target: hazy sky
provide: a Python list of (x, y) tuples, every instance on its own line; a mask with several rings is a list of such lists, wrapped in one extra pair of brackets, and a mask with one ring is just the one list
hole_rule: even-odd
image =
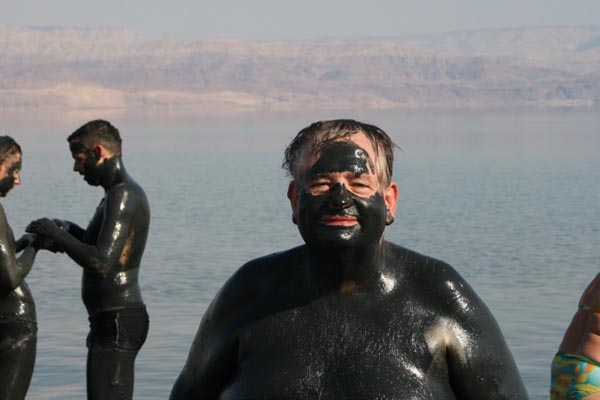
[(390, 36), (440, 33), (453, 30), (486, 29), (509, 27), (567, 25), (600, 25), (600, 0), (345, 0), (222, 0), (218, 1), (188, 0), (109, 0), (97, 1), (75, 0), (0, 0), (0, 26), (52, 26), (119, 27), (134, 28), (148, 33), (189, 39), (230, 38), (260, 40), (329, 38), (334, 37)]

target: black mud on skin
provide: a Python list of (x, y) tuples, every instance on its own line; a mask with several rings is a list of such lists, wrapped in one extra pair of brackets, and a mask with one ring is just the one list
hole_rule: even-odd
[(14, 187), (15, 179), (14, 177), (15, 171), (20, 170), (22, 165), (20, 159), (19, 161), (10, 166), (7, 171), (7, 176), (0, 180), (0, 196), (4, 196)]
[[(302, 236), (306, 242), (316, 246), (323, 245), (343, 244), (347, 246), (356, 246), (360, 247), (378, 240), (385, 226), (387, 209), (383, 197), (377, 193), (367, 199), (351, 193), (343, 184), (335, 183), (327, 192), (317, 195), (312, 195), (305, 190), (300, 191), (300, 198), (297, 223)], [(306, 179), (310, 180), (333, 173), (351, 172), (355, 176), (366, 174), (375, 174), (375, 167), (367, 152), (362, 148), (351, 142), (336, 141), (324, 144), (319, 153), (319, 158), (309, 170)], [(324, 226), (320, 221), (323, 215), (336, 215), (355, 216), (358, 220), (358, 224), (351, 226)]]
[(356, 175), (375, 173), (374, 165), (367, 152), (362, 148), (351, 142), (335, 141), (323, 145), (319, 153), (319, 158), (316, 163), (312, 166), (308, 172), (308, 177), (317, 177), (323, 174), (344, 172), (349, 171)]

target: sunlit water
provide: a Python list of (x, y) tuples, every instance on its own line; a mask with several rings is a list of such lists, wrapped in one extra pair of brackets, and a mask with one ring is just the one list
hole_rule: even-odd
[[(504, 332), (532, 399), (548, 398), (549, 364), (585, 285), (600, 269), (600, 113), (525, 113), (513, 114), (352, 115), (383, 127), (401, 147), (393, 172), (402, 192), (395, 223), (386, 231), (386, 239), (449, 262), (467, 279), (492, 310)], [(141, 285), (151, 318), (150, 335), (137, 360), (135, 399), (165, 399), (182, 366), (206, 305), (230, 274), (248, 259), (297, 245), (301, 240), (292, 222), (286, 197), (287, 179), (280, 167), (284, 146), (299, 129), (318, 119), (340, 115), (328, 114), (264, 119), (250, 116), (219, 120), (172, 119), (149, 122), (118, 117), (113, 121), (123, 132), (125, 165), (146, 191), (152, 207), (151, 231), (142, 266)], [(37, 304), (39, 328), (38, 357), (28, 399), (84, 399), (87, 316), (80, 299), (80, 268), (64, 256), (41, 252), (28, 279)], [(72, 166), (65, 139), (68, 134), (89, 118), (42, 123), (23, 115), (1, 119), (0, 132), (13, 135), (24, 148), (23, 184), (1, 200), (17, 237), (30, 220), (43, 216), (65, 218), (86, 225), (103, 193), (70, 171)]]

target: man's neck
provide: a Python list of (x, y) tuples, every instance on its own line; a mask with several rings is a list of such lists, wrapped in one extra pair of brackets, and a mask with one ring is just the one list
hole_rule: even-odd
[(384, 250), (383, 240), (379, 243), (375, 243), (367, 247), (339, 249), (308, 249), (309, 255), (309, 265), (312, 291), (317, 297), (331, 291), (336, 291), (342, 293), (347, 293), (378, 280), (383, 269), (383, 254)]
[(102, 187), (106, 190), (108, 190), (114, 186), (124, 181), (127, 174), (120, 155), (116, 155), (111, 158), (105, 160), (103, 164), (104, 169)]

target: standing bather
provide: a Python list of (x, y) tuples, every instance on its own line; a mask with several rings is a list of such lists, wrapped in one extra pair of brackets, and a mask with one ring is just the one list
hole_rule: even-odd
[(138, 281), (138, 275), (149, 229), (150, 213), (148, 202), (143, 190), (126, 171), (122, 160), (120, 132), (111, 124), (103, 120), (95, 120), (85, 124), (68, 137), (69, 146), (74, 162), (74, 171), (82, 175), (89, 185), (103, 187), (105, 194), (87, 228), (82, 228), (71, 222), (44, 218), (33, 222), (27, 227), (27, 231), (52, 240), (59, 251), (63, 251), (83, 269), (82, 298), (89, 315), (90, 331), (87, 340), (88, 351), (87, 364), (87, 394), (89, 400), (128, 400), (132, 398), (134, 385), (134, 367), (135, 359), (147, 336), (149, 321)]
[[(15, 242), (12, 230), (8, 223), (3, 206), (0, 203), (0, 399), (20, 400), (25, 398), (34, 368), (36, 352), (37, 328), (35, 306), (31, 293), (24, 279), (31, 269), (37, 252), (37, 244), (34, 248), (33, 235), (26, 235)], [(9, 191), (20, 183), (21, 158), (22, 154), (20, 146), (9, 136), (0, 136), (0, 197), (6, 197)], [(21, 255), (17, 258), (16, 253), (21, 251)]]

